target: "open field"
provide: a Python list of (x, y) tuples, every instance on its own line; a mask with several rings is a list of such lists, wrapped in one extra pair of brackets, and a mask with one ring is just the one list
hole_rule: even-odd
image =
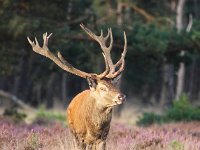
[[(200, 150), (200, 122), (180, 123), (174, 123), (158, 126), (160, 125), (156, 125), (149, 127), (144, 128), (131, 125), (127, 125), (113, 121), (111, 127), (107, 143), (107, 149), (110, 150), (114, 149), (117, 150), (163, 150)], [(59, 124), (42, 125), (34, 124), (31, 125), (21, 124), (16, 125), (7, 121), (0, 120), (0, 149), (3, 150), (71, 150), (76, 149), (73, 139), (69, 132), (68, 128), (63, 126)]]

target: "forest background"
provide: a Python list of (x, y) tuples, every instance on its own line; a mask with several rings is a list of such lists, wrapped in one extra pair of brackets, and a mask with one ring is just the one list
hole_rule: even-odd
[(42, 41), (42, 34), (46, 32), (53, 34), (49, 44), (51, 51), (56, 52), (58, 49), (68, 61), (76, 67), (87, 72), (91, 72), (100, 73), (104, 68), (104, 64), (99, 45), (85, 34), (78, 24), (83, 23), (89, 28), (97, 34), (101, 28), (106, 32), (108, 27), (113, 28), (114, 44), (112, 55), (114, 60), (118, 59), (123, 48), (123, 31), (127, 32), (128, 46), (128, 50), (126, 58), (126, 67), (122, 77), (121, 88), (127, 95), (129, 103), (141, 103), (161, 107), (170, 106), (172, 102), (179, 98), (182, 93), (186, 94), (193, 105), (200, 106), (200, 36), (200, 1), (196, 0), (93, 0), (56, 0), (41, 1), (37, 0), (32, 1), (20, 0), (0, 0), (0, 90), (1, 104), (6, 105), (3, 99), (8, 98), (16, 102), (16, 98), (24, 103), (34, 107), (40, 106), (42, 104), (49, 108), (53, 108), (58, 102), (65, 108), (73, 97), (79, 92), (87, 88), (88, 86), (85, 80), (65, 72), (59, 68), (52, 62), (41, 56), (33, 52), (26, 38), (28, 36), (33, 39), (36, 35), (41, 44)]

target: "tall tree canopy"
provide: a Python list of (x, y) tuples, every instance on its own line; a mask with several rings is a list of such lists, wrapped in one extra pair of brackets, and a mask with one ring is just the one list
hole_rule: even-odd
[[(123, 30), (126, 31), (128, 39), (128, 53), (126, 59), (126, 68), (122, 84), (122, 88), (131, 96), (141, 99), (145, 102), (158, 103), (169, 103), (175, 98), (177, 78), (176, 73), (178, 71), (180, 62), (184, 62), (186, 67), (183, 91), (189, 95), (192, 100), (199, 99), (200, 81), (198, 78), (200, 71), (198, 67), (200, 62), (200, 46), (199, 42), (200, 36), (200, 26), (199, 22), (200, 14), (200, 3), (196, 0), (185, 0), (184, 6), (182, 10), (182, 30), (178, 33), (176, 26), (177, 9), (179, 4), (179, 0), (156, 1), (158, 0), (100, 0), (89, 1), (91, 0), (42, 1), (36, 0), (32, 1), (16, 0), (18, 1), (4, 0), (0, 0), (0, 85), (0, 89), (13, 93), (26, 102), (37, 105), (46, 102), (48, 107), (52, 107), (54, 100), (60, 99), (66, 101), (76, 93), (87, 86), (84, 80), (66, 73), (60, 69), (54, 64), (48, 60), (34, 53), (27, 41), (26, 36), (33, 38), (37, 36), (41, 44), (42, 41), (42, 34), (46, 32), (53, 34), (49, 44), (51, 51), (55, 52), (59, 50), (67, 60), (75, 66), (83, 70), (90, 72), (100, 72), (104, 69), (103, 60), (99, 46), (93, 41), (80, 29), (79, 24), (84, 23), (96, 33), (99, 33), (101, 27), (106, 32), (108, 27), (112, 28), (115, 42), (112, 53), (114, 60), (117, 60), (123, 47)], [(187, 33), (188, 24), (192, 21), (191, 31)], [(184, 49), (185, 55), (181, 57), (180, 53)]]

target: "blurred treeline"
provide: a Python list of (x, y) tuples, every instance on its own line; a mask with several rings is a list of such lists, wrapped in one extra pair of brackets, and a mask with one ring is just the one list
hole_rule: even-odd
[(126, 59), (126, 68), (123, 74), (121, 90), (128, 94), (129, 98), (133, 97), (142, 102), (147, 103), (163, 105), (169, 104), (182, 93), (186, 93), (192, 102), (197, 103), (200, 98), (200, 11), (200, 1), (196, 0), (109, 0), (51, 0), (45, 1), (33, 0), (29, 1), (23, 0), (0, 0), (0, 89), (18, 97), (26, 103), (36, 106), (40, 104), (45, 103), (47, 107), (52, 107), (55, 101), (59, 101), (66, 105), (75, 94), (88, 87), (85, 80), (65, 72), (59, 68), (51, 61), (33, 52), (31, 47), (28, 43), (26, 37), (28, 36), (33, 40), (36, 35), (42, 44), (42, 34), (46, 32), (54, 34), (49, 43), (50, 50), (56, 53), (59, 50), (63, 55), (73, 66), (85, 71), (99, 73), (104, 69), (104, 62), (99, 45), (88, 37), (80, 28), (79, 24), (83, 23), (97, 34), (100, 33), (100, 28), (104, 29), (105, 35), (108, 27), (113, 27), (114, 45), (112, 52), (113, 58), (116, 61), (119, 57), (124, 45), (123, 36), (123, 31), (126, 31), (128, 40), (128, 51)]

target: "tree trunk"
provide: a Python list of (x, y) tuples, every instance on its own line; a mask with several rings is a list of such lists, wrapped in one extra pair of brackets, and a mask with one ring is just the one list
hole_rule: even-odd
[(160, 106), (163, 106), (167, 104), (170, 104), (174, 98), (174, 68), (172, 64), (166, 64), (164, 65), (163, 76), (162, 90), (161, 95)]
[[(178, 99), (181, 94), (182, 94), (184, 86), (185, 69), (185, 65), (184, 62), (180, 62), (179, 67), (177, 74), (177, 78), (176, 93), (176, 99)], [(182, 30), (184, 26), (183, 21), (184, 12), (183, 12), (184, 10), (185, 0), (179, 0), (177, 6), (177, 12), (176, 21), (177, 33), (178, 31), (179, 35)], [(184, 56), (184, 52), (185, 53), (182, 49), (181, 56)]]
[(182, 30), (184, 26), (183, 23), (183, 19), (184, 13), (183, 13), (185, 2), (185, 0), (179, 0), (177, 6), (176, 14), (177, 12), (176, 21), (176, 25), (177, 31), (179, 34)]
[(171, 11), (175, 12), (176, 10), (176, 0), (171, 0), (171, 8), (170, 6), (171, 10)]
[(189, 80), (189, 87), (188, 91), (190, 99), (193, 99), (195, 97), (193, 95), (196, 93), (193, 93), (194, 89), (195, 84), (194, 86), (195, 81), (194, 83), (195, 79), (195, 74), (196, 60), (197, 59), (193, 58), (191, 67), (190, 68), (190, 73), (189, 71), (190, 76), (188, 80)]
[(66, 73), (62, 73), (61, 87), (62, 89), (61, 88), (62, 93), (61, 94), (62, 98), (61, 99), (63, 103), (67, 102), (67, 74)]
[(52, 108), (54, 104), (53, 99), (54, 93), (53, 95), (54, 91), (54, 81), (56, 77), (56, 74), (54, 73), (52, 73), (50, 78), (47, 84), (46, 90), (47, 88), (48, 92), (47, 90), (47, 97), (46, 95), (47, 101), (46, 105), (47, 107), (48, 108)]
[(38, 105), (40, 105), (42, 102), (42, 92), (41, 94), (42, 90), (42, 87), (40, 83), (37, 83), (37, 85), (35, 85), (35, 96), (37, 104)]
[(121, 0), (119, 0), (117, 4), (117, 22), (118, 26), (122, 26), (123, 20), (122, 6), (122, 4)]
[(198, 2), (197, 1), (199, 0), (194, 0), (194, 7), (195, 15), (196, 19), (199, 19), (199, 15)]
[(22, 58), (17, 66), (17, 67), (16, 71), (17, 69), (16, 73), (17, 72), (15, 77), (14, 75), (14, 81), (12, 93), (15, 95), (19, 95), (17, 94), (20, 86), (20, 73), (22, 69), (23, 64), (23, 60)]
[(176, 100), (179, 98), (182, 93), (184, 88), (184, 84), (185, 70), (185, 64), (182, 62), (180, 62), (178, 71), (177, 76), (177, 80), (176, 95)]

